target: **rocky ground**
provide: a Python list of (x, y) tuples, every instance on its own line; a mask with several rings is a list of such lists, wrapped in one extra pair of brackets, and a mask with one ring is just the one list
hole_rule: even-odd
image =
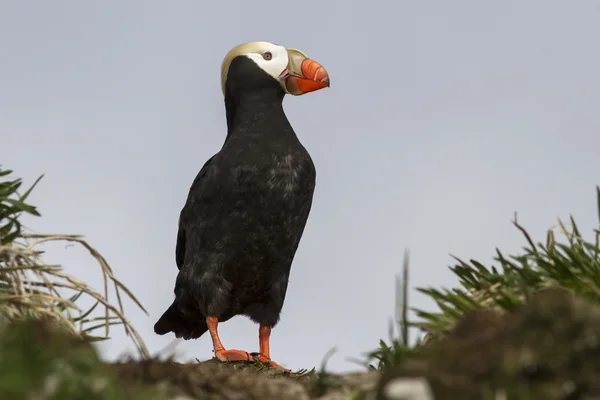
[(0, 341), (0, 398), (34, 398), (161, 399), (165, 398), (231, 400), (344, 399), (467, 400), (542, 399), (583, 400), (600, 399), (600, 307), (561, 289), (548, 289), (537, 294), (525, 305), (511, 314), (504, 314), (491, 310), (480, 310), (465, 316), (449, 335), (434, 340), (400, 365), (382, 373), (366, 372), (343, 375), (312, 372), (287, 377), (278, 371), (262, 366), (239, 364), (224, 364), (214, 361), (186, 364), (158, 360), (130, 361), (108, 365), (101, 363), (90, 345), (54, 337), (42, 327), (30, 324), (5, 329)]

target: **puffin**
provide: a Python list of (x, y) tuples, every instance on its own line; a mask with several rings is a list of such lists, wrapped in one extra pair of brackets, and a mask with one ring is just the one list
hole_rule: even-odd
[[(237, 45), (227, 53), (221, 65), (221, 87), (224, 98), (227, 132), (222, 148), (205, 163), (191, 185), (186, 202), (180, 213), (175, 250), (175, 259), (178, 270), (174, 289), (175, 299), (154, 325), (155, 334), (162, 335), (173, 332), (176, 338), (197, 339), (209, 331), (215, 358), (224, 362), (259, 362), (290, 372), (271, 359), (270, 346), (271, 331), (278, 323), (286, 295), (291, 267), (311, 209), (316, 177), (316, 169), (310, 155), (299, 139), (284, 112), (283, 101), (286, 94), (297, 96), (318, 91), (330, 86), (329, 74), (323, 66), (299, 50), (267, 42), (251, 42)], [(247, 317), (259, 326), (259, 352), (249, 352), (225, 347), (219, 337), (218, 324), (240, 315)]]

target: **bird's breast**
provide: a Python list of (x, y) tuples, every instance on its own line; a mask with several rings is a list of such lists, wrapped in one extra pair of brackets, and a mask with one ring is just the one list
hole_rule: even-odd
[(296, 142), (271, 140), (255, 143), (251, 142), (239, 143), (231, 140), (229, 147), (219, 156), (224, 160), (219, 163), (227, 167), (219, 169), (219, 176), (214, 177), (215, 185), (220, 187), (220, 195), (236, 202), (236, 209), (240, 207), (246, 209), (270, 209), (274, 212), (283, 213), (297, 213), (311, 203), (315, 182), (315, 167), (309, 154), (303, 146)]
[(305, 185), (309, 183), (304, 178), (308, 165), (305, 160), (299, 159), (292, 154), (286, 154), (273, 157), (273, 161), (267, 169), (265, 176), (267, 189), (278, 192), (285, 198), (292, 196)]

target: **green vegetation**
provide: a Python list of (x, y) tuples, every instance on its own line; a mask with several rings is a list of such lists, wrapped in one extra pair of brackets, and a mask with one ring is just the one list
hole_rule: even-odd
[[(417, 289), (433, 299), (439, 308), (437, 313), (414, 308), (418, 321), (407, 321), (406, 316), (408, 305), (404, 301), (400, 329), (404, 334), (388, 343), (382, 340), (378, 349), (370, 354), (371, 368), (385, 372), (379, 389), (382, 397), (384, 384), (390, 380), (415, 376), (426, 377), (437, 399), (494, 399), (498, 398), (523, 399), (584, 399), (600, 392), (595, 378), (600, 371), (600, 364), (597, 360), (600, 353), (600, 228), (594, 228), (592, 241), (584, 238), (572, 216), (568, 225), (559, 220), (558, 226), (548, 231), (544, 243), (533, 241), (529, 233), (515, 219), (514, 224), (524, 237), (526, 244), (520, 254), (508, 255), (496, 249), (495, 266), (487, 267), (475, 260), (465, 261), (455, 257), (457, 264), (450, 268), (459, 279), (459, 287), (450, 289), (422, 288)], [(423, 340), (411, 346), (406, 335), (409, 328), (418, 329), (425, 334)], [(596, 188), (596, 201), (600, 218), (600, 188)], [(409, 290), (406, 278), (401, 291)]]
[[(108, 338), (109, 330), (112, 325), (123, 325), (144, 358), (149, 356), (147, 349), (139, 335), (125, 317), (121, 302), (121, 291), (141, 306), (129, 291), (114, 276), (106, 261), (96, 250), (78, 236), (68, 235), (29, 235), (24, 233), (20, 219), (23, 214), (39, 216), (37, 209), (25, 201), (38, 181), (22, 194), (18, 194), (23, 181), (9, 178), (12, 171), (0, 169), (0, 178), (5, 179), (0, 184), (0, 399), (21, 399), (32, 398), (55, 399), (98, 398), (123, 399), (133, 397), (117, 396), (118, 388), (109, 378), (103, 378), (106, 367), (98, 358), (90, 343)], [(85, 283), (65, 272), (61, 266), (46, 263), (39, 248), (44, 242), (65, 241), (82, 244), (98, 262), (103, 272), (105, 293), (101, 294)], [(117, 298), (118, 306), (114, 306), (109, 302), (108, 282), (113, 284)], [(93, 299), (94, 303), (89, 309), (82, 309), (77, 305), (86, 297)], [(104, 313), (99, 315), (96, 310), (104, 307)], [(104, 335), (96, 332), (104, 327)], [(96, 397), (101, 391), (106, 397)]]
[[(423, 378), (436, 399), (590, 399), (600, 395), (600, 383), (595, 379), (600, 370), (600, 228), (594, 229), (592, 239), (585, 239), (573, 218), (549, 231), (543, 243), (534, 241), (515, 218), (514, 226), (525, 237), (525, 245), (519, 254), (509, 256), (496, 249), (495, 265), (487, 267), (475, 260), (464, 261), (458, 258), (451, 269), (459, 280), (456, 288), (418, 288), (420, 292), (434, 300), (440, 310), (433, 312), (414, 308), (417, 320), (408, 321), (408, 255), (404, 261), (402, 278), (398, 280), (398, 335), (380, 343), (367, 359), (368, 372), (340, 375), (325, 371), (326, 357), (320, 369), (287, 375), (263, 365), (229, 364), (213, 361), (181, 364), (151, 357), (141, 338), (125, 316), (120, 298), (127, 296), (143, 309), (132, 293), (116, 278), (106, 260), (78, 235), (35, 235), (24, 233), (22, 215), (39, 216), (37, 209), (28, 203), (28, 197), (39, 180), (21, 194), (22, 180), (10, 178), (11, 171), (0, 169), (0, 398), (21, 399), (215, 399), (241, 398), (254, 399), (295, 399), (330, 398), (367, 399), (372, 392), (377, 399), (393, 399), (393, 385), (418, 377)], [(103, 272), (103, 293), (67, 273), (60, 266), (46, 262), (40, 249), (45, 243), (58, 241), (73, 242), (86, 248)], [(92, 343), (107, 339), (112, 325), (121, 325), (138, 348), (137, 358), (113, 364), (101, 362)], [(419, 330), (423, 337), (415, 343), (410, 340), (409, 332)], [(85, 298), (92, 300), (92, 307), (81, 307)], [(596, 199), (600, 218), (600, 187)]]
[[(23, 213), (39, 216), (37, 209), (25, 202), (27, 198), (41, 177), (23, 195), (18, 193), (22, 183), (21, 178), (0, 182), (0, 315), (9, 321), (17, 321), (32, 317), (36, 319), (48, 319), (60, 324), (69, 331), (90, 341), (104, 340), (108, 338), (110, 326), (121, 324), (144, 357), (150, 356), (141, 338), (125, 317), (120, 296), (122, 291), (144, 311), (143, 307), (125, 286), (117, 280), (105, 259), (93, 248), (78, 235), (36, 235), (23, 233), (20, 218)], [(61, 241), (77, 243), (85, 247), (97, 261), (102, 271), (104, 283), (104, 293), (100, 294), (87, 284), (64, 272), (60, 265), (49, 264), (41, 257), (43, 252), (39, 248), (43, 243)], [(90, 309), (83, 310), (77, 305), (77, 301), (86, 297), (96, 300)], [(116, 295), (118, 306), (110, 304), (108, 285), (111, 281)], [(7, 178), (13, 171), (0, 169), (0, 177)], [(94, 312), (99, 305), (105, 309), (104, 315), (96, 316)], [(104, 328), (104, 336), (93, 335), (100, 328)]]
[[(22, 213), (26, 213), (37, 216), (41, 216), (36, 208), (26, 203), (27, 198), (37, 183), (42, 179), (41, 175), (32, 186), (24, 193), (19, 196), (18, 191), (22, 184), (21, 179), (17, 179), (0, 182), (0, 245), (6, 245), (11, 243), (16, 239), (20, 237), (22, 233), (22, 226), (19, 219)], [(0, 178), (6, 177), (13, 172), (9, 170), (3, 170), (0, 166)]]
[[(515, 310), (540, 289), (557, 286), (569, 289), (581, 296), (595, 302), (600, 302), (600, 229), (595, 229), (593, 242), (585, 241), (575, 221), (571, 216), (569, 226), (559, 220), (558, 229), (548, 230), (545, 244), (535, 244), (526, 230), (515, 220), (514, 225), (524, 236), (527, 243), (522, 254), (507, 256), (497, 249), (495, 259), (499, 264), (499, 268), (493, 267), (487, 268), (479, 262), (471, 259), (469, 264), (457, 258), (458, 264), (451, 268), (459, 279), (461, 288), (440, 290), (433, 288), (417, 289), (434, 300), (443, 312), (435, 313), (416, 310), (418, 316), (422, 318), (423, 322), (411, 324), (433, 335), (445, 334), (453, 327), (457, 320), (470, 311), (482, 308), (494, 308), (510, 312)], [(566, 243), (556, 242), (556, 230), (566, 238)], [(600, 188), (597, 188), (597, 198), (598, 212), (600, 218)]]
[(0, 399), (45, 399), (52, 400), (75, 399), (102, 399), (121, 400), (164, 399), (166, 392), (160, 388), (151, 388), (140, 385), (123, 387), (105, 363), (101, 362), (94, 348), (85, 340), (60, 326), (46, 320), (28, 319), (4, 325), (0, 331)]

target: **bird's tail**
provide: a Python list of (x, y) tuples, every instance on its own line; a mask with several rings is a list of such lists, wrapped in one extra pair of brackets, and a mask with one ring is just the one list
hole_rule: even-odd
[(200, 338), (208, 329), (205, 318), (201, 313), (188, 314), (183, 312), (176, 302), (173, 302), (154, 325), (154, 332), (159, 335), (163, 335), (174, 331), (176, 338), (193, 339)]

